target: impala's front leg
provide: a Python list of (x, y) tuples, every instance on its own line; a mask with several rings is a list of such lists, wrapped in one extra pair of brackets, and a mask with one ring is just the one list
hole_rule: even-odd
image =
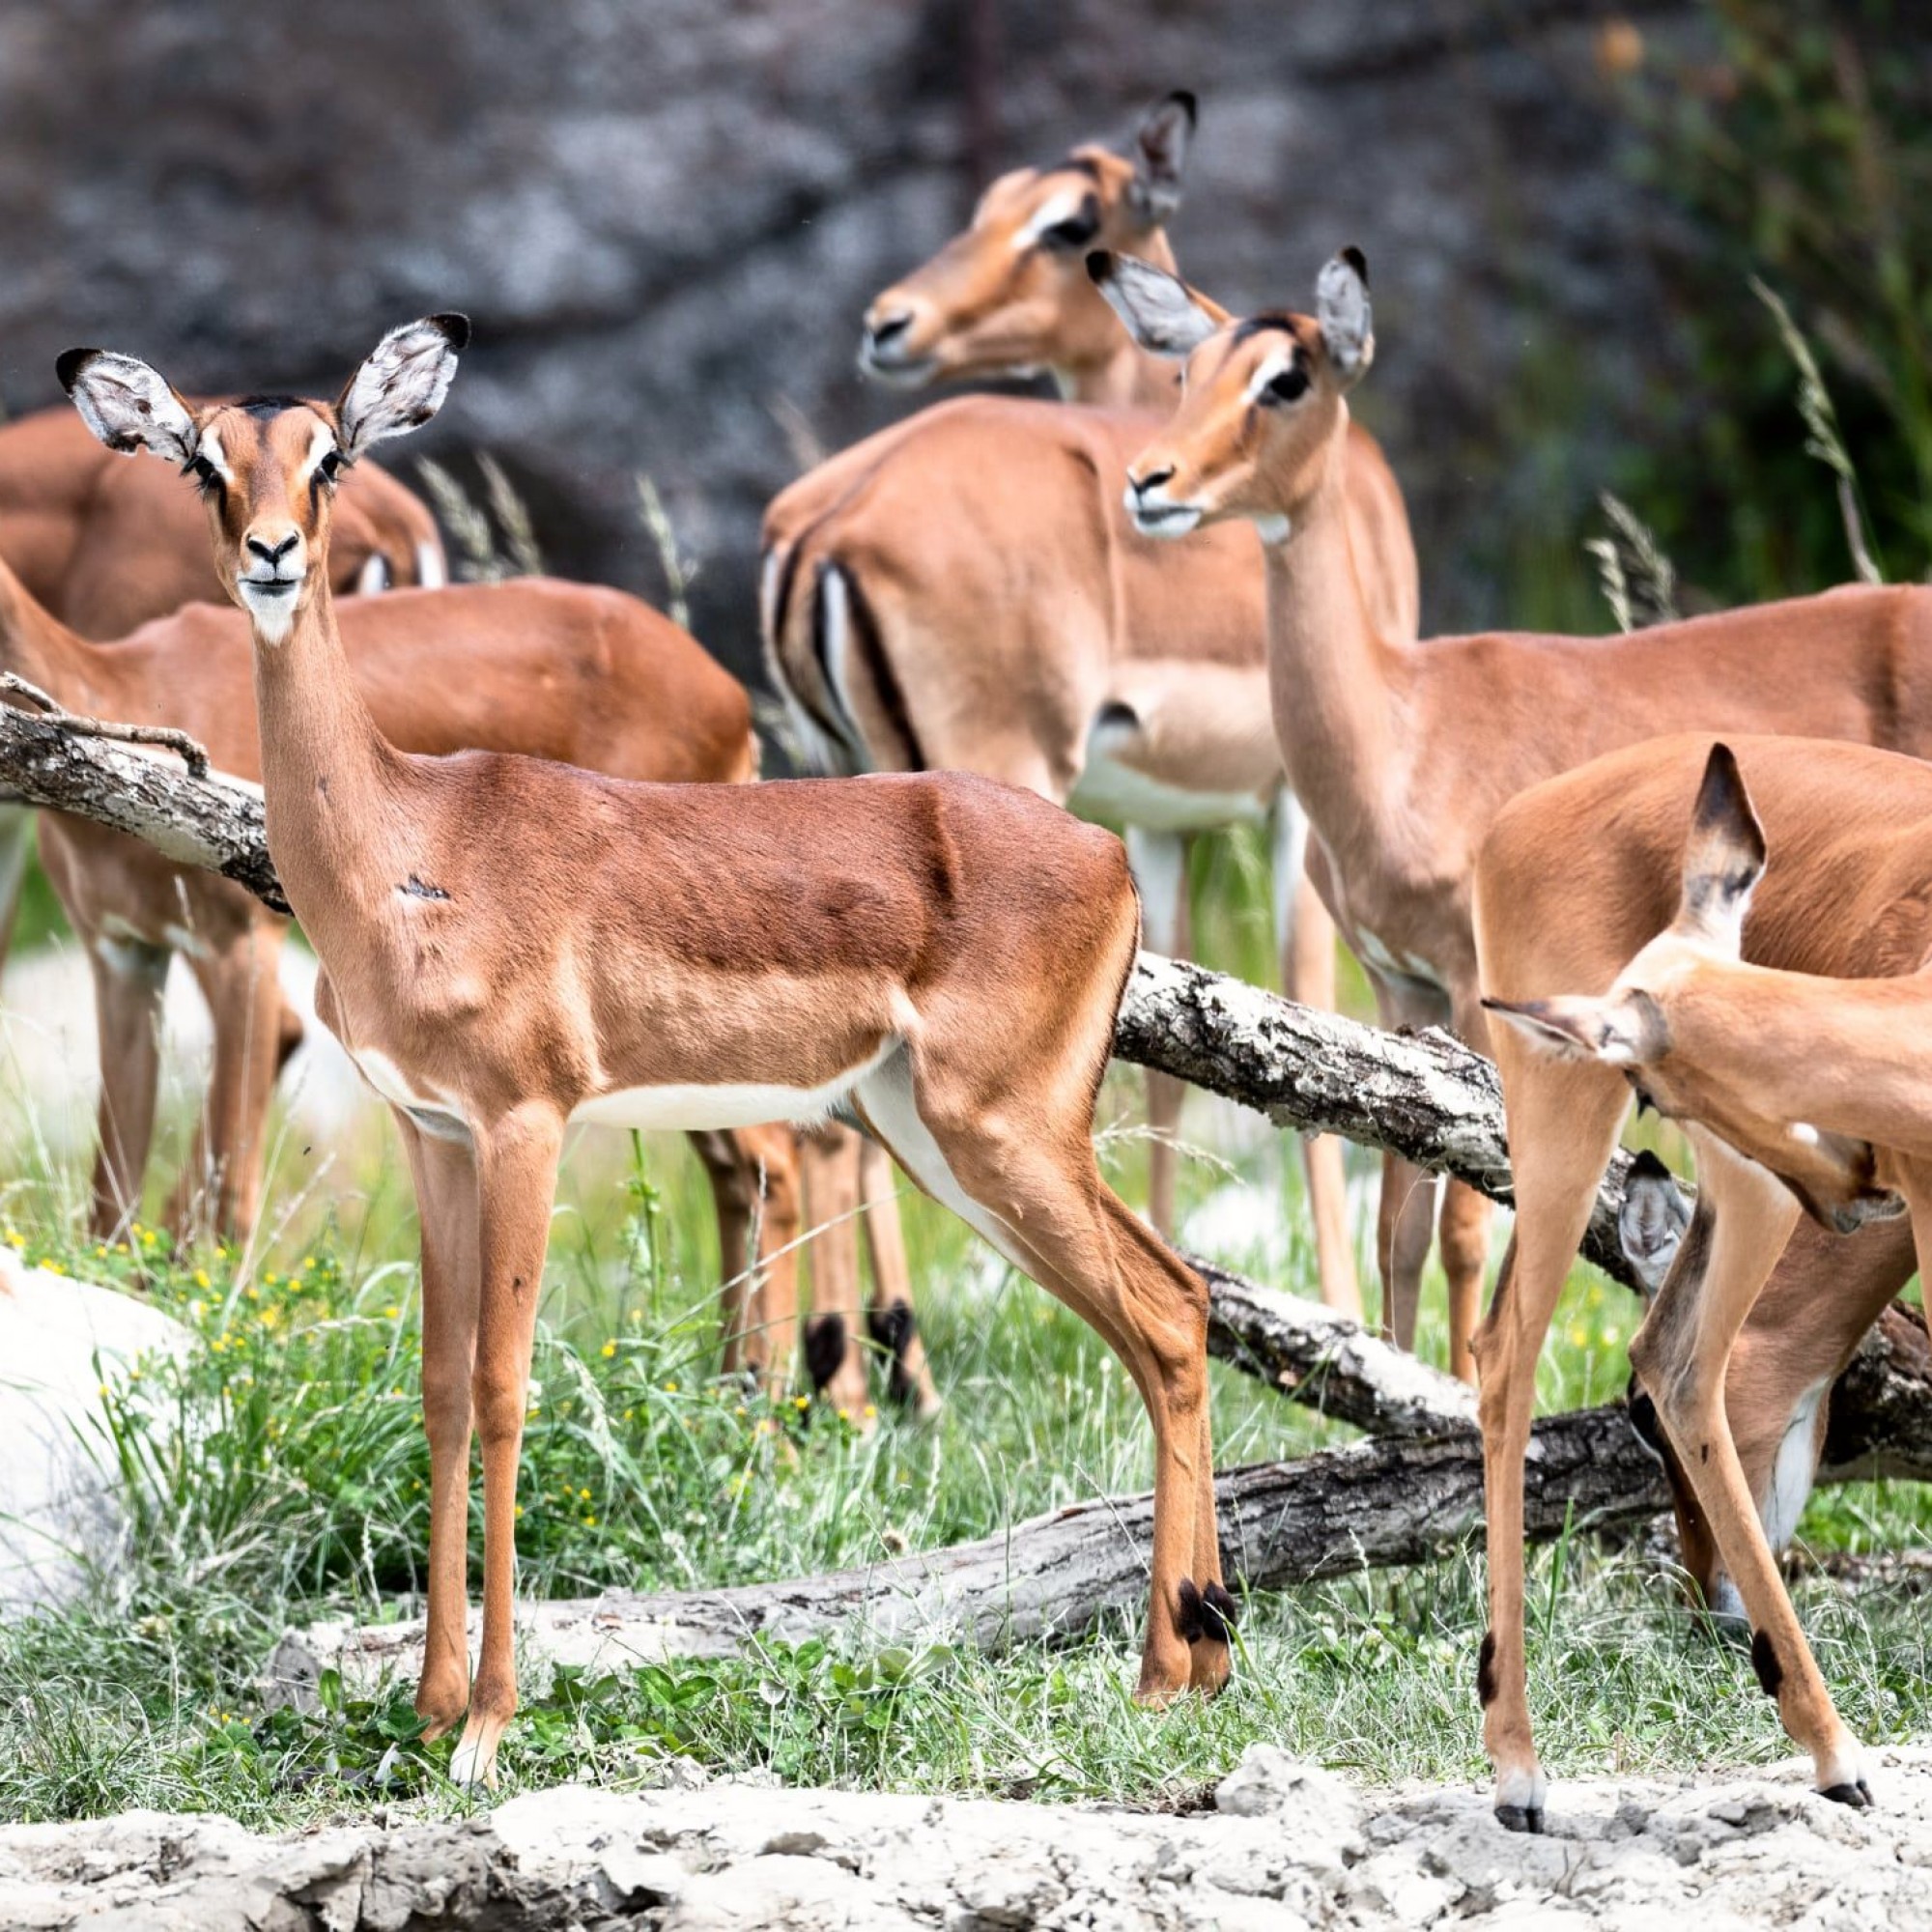
[(159, 1035), (162, 1002), (171, 954), (167, 950), (96, 933), (89, 941), (88, 952), (95, 982), (101, 1087), (99, 1109), (99, 1145), (92, 1185), (90, 1231), (98, 1239), (113, 1239), (138, 1213), (152, 1140), (159, 1069)]
[(409, 1159), (417, 1200), (421, 1238), (423, 1421), (431, 1458), (430, 1538), (424, 1665), (414, 1705), (429, 1740), (443, 1736), (461, 1720), (469, 1698), (467, 1568), (473, 1375), (478, 1321), (477, 1194), (474, 1159), (469, 1144), (425, 1136), (400, 1109), (393, 1114)]
[(1751, 1660), (1762, 1689), (1775, 1700), (1787, 1734), (1812, 1756), (1817, 1788), (1825, 1796), (1858, 1807), (1870, 1804), (1861, 1751), (1834, 1709), (1776, 1566), (1730, 1430), (1725, 1407), (1725, 1373), (1733, 1344), (1796, 1222), (1800, 1209), (1780, 1183), (1708, 1132), (1692, 1129), (1701, 1191), (1683, 1248), (1703, 1247), (1708, 1257), (1700, 1271), (1685, 1266), (1682, 1253), (1631, 1346), (1631, 1358), (1707, 1520), (1752, 1628)]
[(515, 1523), (516, 1491), (532, 1346), (563, 1128), (562, 1115), (548, 1106), (526, 1105), (476, 1131), (480, 1301), (473, 1399), (482, 1457), (485, 1502), (484, 1616), (480, 1654), (464, 1731), (451, 1764), (451, 1777), (460, 1784), (494, 1784), (497, 1746), (518, 1705), (514, 1651)]

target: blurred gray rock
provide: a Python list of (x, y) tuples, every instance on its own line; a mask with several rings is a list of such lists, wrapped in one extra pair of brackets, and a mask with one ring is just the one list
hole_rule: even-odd
[[(477, 322), (476, 347), (427, 451), (497, 450), (527, 495), (554, 566), (659, 594), (659, 564), (635, 516), (634, 471), (651, 471), (702, 572), (695, 596), (698, 630), (742, 673), (754, 668), (753, 548), (759, 509), (795, 468), (773, 406), (783, 397), (835, 447), (903, 412), (908, 400), (863, 387), (853, 370), (857, 319), (869, 295), (934, 247), (970, 209), (980, 170), (1056, 156), (1076, 139), (1122, 135), (1145, 100), (1177, 84), (1201, 93), (1203, 127), (1176, 241), (1189, 273), (1236, 306), (1305, 298), (1318, 265), (1343, 241), (1361, 243), (1374, 266), (1381, 359), (1360, 401), (1409, 490), (1424, 562), (1425, 620), (1437, 631), (1508, 615), (1504, 531), (1580, 527), (1606, 448), (1670, 370), (1655, 248), (1660, 214), (1622, 164), (1624, 133), (1592, 51), (1601, 0), (1313, 0), (1179, 8), (1160, 0), (987, 1), (1000, 50), (991, 139), (968, 140), (965, 0), (761, 0), (478, 8), (457, 0), (341, 0), (327, 9), (242, 6), (235, 0), (68, 0), (0, 10), (0, 399), (14, 412), (57, 402), (52, 357), (79, 340), (140, 351), (187, 387), (335, 386), (377, 333), (407, 314), (456, 305)], [(1652, 0), (1636, 13), (1651, 43), (1695, 43), (1704, 15), (1687, 0)], [(1603, 407), (1569, 413), (1559, 465), (1538, 434), (1541, 403), (1582, 385)]]

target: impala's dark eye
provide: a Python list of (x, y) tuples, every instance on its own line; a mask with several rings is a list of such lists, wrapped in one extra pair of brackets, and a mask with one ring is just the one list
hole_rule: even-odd
[(1297, 365), (1281, 372), (1272, 379), (1261, 392), (1260, 401), (1270, 405), (1291, 403), (1300, 398), (1310, 387), (1310, 380), (1304, 369)]
[(223, 479), (212, 462), (204, 456), (196, 456), (189, 464), (188, 472), (194, 479), (198, 490), (204, 497), (220, 494), (224, 489)]
[(330, 447), (315, 465), (314, 475), (323, 482), (332, 487), (338, 481), (343, 465), (343, 458), (339, 449)]
[(1098, 204), (1090, 195), (1075, 213), (1041, 230), (1037, 238), (1040, 245), (1055, 252), (1086, 251), (1096, 236), (1100, 225)]

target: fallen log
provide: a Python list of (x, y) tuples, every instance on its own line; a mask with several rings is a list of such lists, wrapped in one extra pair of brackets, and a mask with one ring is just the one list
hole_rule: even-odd
[[(981, 1540), (792, 1581), (685, 1593), (607, 1592), (595, 1598), (519, 1605), (519, 1653), (535, 1661), (605, 1670), (675, 1658), (722, 1657), (762, 1641), (788, 1643), (849, 1634), (857, 1623), (876, 1641), (957, 1641), (987, 1650), (1043, 1637), (1076, 1636), (1109, 1612), (1143, 1607), (1152, 1521), (1151, 1495), (1082, 1501)], [(1225, 1471), (1216, 1482), (1224, 1557), (1230, 1577), (1249, 1590), (1266, 1589), (1439, 1557), (1461, 1547), (1480, 1522), (1483, 1464), (1477, 1432), (1466, 1428), (1428, 1441), (1372, 1440), (1297, 1459)], [(1620, 1405), (1549, 1418), (1536, 1425), (1526, 1470), (1526, 1535), (1546, 1541), (1573, 1528), (1636, 1525), (1668, 1505), (1661, 1470), (1634, 1435)], [(271, 1658), (265, 1688), (272, 1697), (304, 1697), (326, 1668), (339, 1670), (346, 1685), (365, 1692), (390, 1674), (407, 1680), (420, 1668), (424, 1626), (415, 1620), (357, 1627), (332, 1623), (287, 1634)]]

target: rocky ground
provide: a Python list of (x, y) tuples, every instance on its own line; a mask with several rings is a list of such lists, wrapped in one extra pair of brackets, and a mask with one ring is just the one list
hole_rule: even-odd
[(280, 1839), (256, 1836), (222, 1819), (136, 1814), (97, 1823), (0, 1829), (0, 1925), (10, 1928), (116, 1927), (154, 1932), (414, 1932), (414, 1928), (662, 1928), (662, 1932), (909, 1927), (973, 1932), (1033, 1928), (1519, 1926), (1587, 1923), (1610, 1927), (1913, 1927), (1932, 1924), (1932, 1749), (1882, 1753), (1878, 1809), (1861, 1814), (1814, 1799), (1798, 1765), (1755, 1776), (1560, 1783), (1548, 1837), (1506, 1834), (1475, 1788), (1359, 1791), (1334, 1776), (1258, 1747), (1199, 1812), (1179, 1816), (710, 1782), (693, 1766), (659, 1790), (623, 1795), (573, 1786), (523, 1797), (465, 1823), (365, 1820)]

